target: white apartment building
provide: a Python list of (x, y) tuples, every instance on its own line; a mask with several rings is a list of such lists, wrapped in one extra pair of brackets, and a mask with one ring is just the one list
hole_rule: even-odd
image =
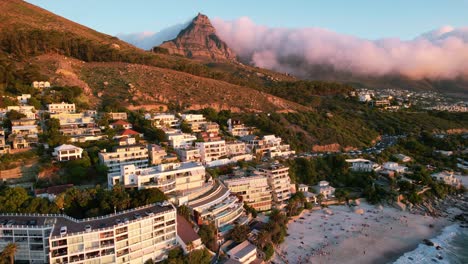
[(252, 127), (247, 127), (238, 120), (235, 120), (229, 119), (227, 123), (228, 125), (228, 132), (233, 136), (242, 137), (253, 134), (254, 128)]
[(215, 134), (219, 133), (219, 125), (217, 123), (213, 122), (206, 122), (201, 124), (201, 129), (203, 132), (210, 133), (215, 133)]
[(51, 154), (59, 161), (66, 161), (80, 159), (82, 158), (83, 150), (82, 148), (71, 145), (64, 144), (54, 148), (54, 152)]
[(182, 162), (193, 161), (197, 162), (201, 161), (200, 158), (200, 152), (198, 148), (193, 147), (190, 147), (186, 148), (182, 148), (176, 149), (177, 154), (178, 154), (180, 159)]
[(241, 200), (258, 211), (267, 211), (271, 209), (272, 203), (272, 198), (271, 189), (268, 183), (268, 179), (266, 176), (258, 175), (259, 176), (238, 177), (228, 178), (223, 180), (223, 183), (229, 188), (231, 192), (243, 198)]
[(51, 113), (57, 114), (62, 113), (74, 113), (76, 112), (76, 108), (74, 103), (70, 103), (60, 102), (62, 103), (58, 103), (48, 104), (48, 112)]
[(232, 195), (229, 189), (220, 183), (216, 182), (215, 186), (208, 192), (196, 198), (189, 201), (188, 207), (192, 209), (196, 222), (200, 224), (212, 222), (220, 229), (231, 224), (235, 221), (242, 218), (245, 216), (244, 212), (243, 203), (234, 195)]
[(373, 162), (369, 160), (365, 159), (357, 158), (359, 159), (347, 159), (345, 160), (346, 162), (351, 164), (350, 170), (352, 171), (361, 172), (370, 172), (376, 170), (380, 168), (379, 164)]
[(289, 167), (287, 167), (278, 163), (257, 168), (257, 174), (263, 175), (268, 178), (268, 183), (270, 186), (272, 191), (273, 201), (278, 205), (280, 205), (287, 201), (291, 196), (291, 184), (289, 174)]
[(12, 126), (12, 133), (10, 134), (8, 140), (13, 143), (12, 144), (13, 149), (28, 148), (33, 146), (37, 144), (39, 139), (38, 138), (39, 128), (35, 125), (23, 125), (21, 126)]
[(191, 147), (196, 140), (197, 140), (196, 136), (190, 134), (184, 133), (178, 130), (173, 130), (175, 131), (170, 131), (166, 132), (166, 134), (170, 147), (171, 145), (174, 149)]
[(197, 133), (202, 131), (201, 128), (202, 124), (206, 123), (207, 122), (203, 115), (201, 114), (182, 114), (181, 117), (181, 119), (189, 124), (192, 131), (192, 132)]
[(121, 174), (117, 176), (108, 176), (109, 186), (110, 188), (116, 184), (121, 184), (127, 187), (136, 187), (139, 189), (154, 188), (158, 188), (165, 193), (170, 193), (178, 191), (186, 191), (188, 190), (202, 187), (205, 181), (205, 167), (199, 163), (189, 162), (184, 163), (171, 163), (163, 164), (153, 167), (138, 169), (133, 165), (124, 165), (121, 170)]
[(145, 115), (145, 119), (150, 120), (152, 121), (152, 125), (157, 128), (162, 128), (164, 127), (169, 128), (173, 128), (178, 127), (179, 123), (179, 121), (174, 114), (160, 113), (152, 115), (153, 114), (148, 113), (146, 114)]
[(243, 142), (237, 141), (235, 142), (227, 142), (226, 145), (226, 154), (229, 156), (234, 156), (246, 154), (246, 144)]
[(205, 163), (210, 162), (216, 160), (218, 160), (227, 155), (226, 148), (226, 144), (224, 140), (219, 140), (221, 141), (203, 142), (196, 142), (195, 146), (199, 149), (201, 161)]
[(271, 158), (278, 157), (284, 157), (295, 154), (295, 151), (291, 150), (289, 144), (282, 144), (282, 139), (273, 135), (266, 135), (261, 139), (252, 136), (245, 138), (248, 151), (257, 155), (258, 154), (263, 156), (267, 156)]
[(148, 148), (144, 145), (125, 145), (115, 147), (113, 152), (106, 152), (105, 150), (101, 151), (98, 155), (101, 163), (107, 166), (108, 170), (108, 177), (112, 177), (116, 176), (120, 177), (121, 173), (121, 166), (130, 165), (134, 165), (138, 168), (144, 168), (148, 167), (149, 159)]
[(103, 136), (101, 130), (95, 122), (93, 114), (89, 112), (85, 113), (63, 113), (51, 114), (51, 118), (58, 119), (60, 124), (60, 131), (63, 135), (70, 136), (70, 142), (81, 142), (97, 140), (101, 139)]
[(51, 113), (50, 118), (54, 118), (59, 120), (61, 126), (72, 125), (77, 125), (75, 126), (90, 124), (94, 124), (95, 122), (94, 118), (92, 116), (85, 113), (69, 113), (63, 112), (61, 113), (52, 114)]
[(14, 257), (15, 262), (46, 263), (143, 263), (149, 260), (160, 261), (167, 258), (168, 251), (177, 245), (176, 234), (176, 209), (169, 203), (165, 202), (160, 205), (156, 204), (142, 207), (105, 216), (80, 220), (64, 215), (18, 214), (0, 214), (0, 222), (5, 223), (0, 226), (2, 237), (0, 241), (0, 251), (9, 243), (15, 243), (18, 249)]

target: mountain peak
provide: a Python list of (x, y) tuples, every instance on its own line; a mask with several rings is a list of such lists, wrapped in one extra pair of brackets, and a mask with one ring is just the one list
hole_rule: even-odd
[(185, 29), (182, 30), (174, 40), (167, 41), (160, 45), (160, 47), (167, 49), (170, 54), (178, 54), (186, 57), (205, 60), (220, 61), (226, 60), (231, 61), (236, 61), (236, 54), (229, 48), (225, 42), (220, 39), (216, 33), (216, 29), (212, 25), (208, 17), (204, 14), (198, 13), (198, 14)]

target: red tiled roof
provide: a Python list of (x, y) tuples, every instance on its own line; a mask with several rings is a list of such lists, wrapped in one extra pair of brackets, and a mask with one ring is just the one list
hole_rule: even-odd
[(121, 136), (130, 135), (139, 135), (140, 133), (135, 131), (131, 129), (126, 129), (120, 133)]
[(130, 125), (132, 124), (123, 120), (119, 120), (111, 124), (112, 125), (114, 126), (119, 125)]
[(194, 240), (200, 239), (199, 235), (196, 233), (188, 221), (183, 217), (178, 214), (177, 215), (177, 233), (182, 240), (186, 245), (191, 242), (196, 241)]

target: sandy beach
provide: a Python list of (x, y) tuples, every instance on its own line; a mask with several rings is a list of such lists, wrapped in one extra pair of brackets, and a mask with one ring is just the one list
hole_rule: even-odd
[(275, 255), (273, 262), (278, 263), (387, 263), (395, 260), (404, 253), (414, 249), (425, 239), (429, 239), (437, 235), (442, 229), (450, 223), (446, 218), (436, 218), (413, 214), (389, 207), (378, 208), (363, 201), (359, 206), (364, 211), (362, 215), (355, 213), (347, 206), (329, 206), (333, 215), (328, 215), (324, 210), (320, 210), (311, 212), (307, 211), (303, 212), (301, 216), (291, 221), (288, 227), (288, 235), (283, 243), (276, 249), (282, 256)]

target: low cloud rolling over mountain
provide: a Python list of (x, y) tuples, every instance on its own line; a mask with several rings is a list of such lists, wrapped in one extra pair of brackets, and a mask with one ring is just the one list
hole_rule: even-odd
[(257, 66), (271, 69), (299, 74), (308, 65), (329, 65), (340, 71), (345, 71), (365, 75), (376, 75), (399, 74), (415, 79), (429, 78), (434, 79), (449, 79), (468, 75), (468, 27), (462, 28), (454, 28), (447, 26), (424, 34), (411, 40), (406, 41), (395, 38), (390, 38), (375, 40), (368, 40), (349, 35), (337, 33), (323, 28), (302, 28), (298, 29), (280, 28), (272, 28), (255, 24), (249, 17), (243, 17), (233, 21), (226, 21), (214, 18), (213, 23), (220, 37), (239, 55)]

